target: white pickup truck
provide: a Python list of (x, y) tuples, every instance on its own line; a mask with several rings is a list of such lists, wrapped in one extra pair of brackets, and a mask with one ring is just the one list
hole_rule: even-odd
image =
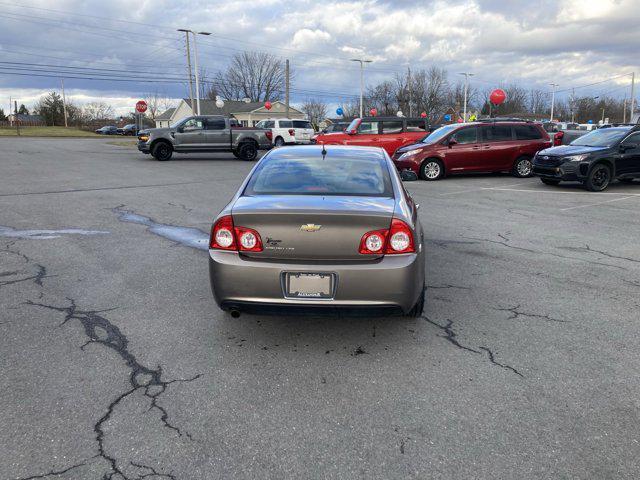
[(273, 145), (280, 146), (287, 144), (310, 144), (315, 132), (310, 122), (306, 120), (300, 120), (282, 118), (278, 119), (269, 119), (260, 121), (255, 128), (270, 129), (273, 135)]

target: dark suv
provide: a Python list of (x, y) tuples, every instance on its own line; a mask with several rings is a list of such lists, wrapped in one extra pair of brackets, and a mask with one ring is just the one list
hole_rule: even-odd
[(620, 125), (600, 128), (576, 139), (568, 145), (559, 146), (540, 151), (533, 160), (533, 173), (540, 177), (542, 182), (548, 185), (557, 185), (562, 181), (581, 181), (589, 191), (601, 191), (607, 188), (611, 181), (616, 178), (622, 182), (632, 182), (634, 178), (640, 178), (640, 125)]
[(518, 120), (489, 120), (478, 122), (454, 124), (443, 126), (424, 138), (418, 143), (400, 148), (393, 154), (393, 160), (398, 170), (410, 169), (426, 180), (436, 180), (450, 174), (474, 172), (495, 172), (508, 171), (519, 177), (531, 176), (532, 168), (531, 160), (538, 151), (551, 146), (551, 139), (540, 124)]

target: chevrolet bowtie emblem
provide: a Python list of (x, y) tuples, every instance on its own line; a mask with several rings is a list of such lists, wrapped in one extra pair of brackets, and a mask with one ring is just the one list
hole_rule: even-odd
[(310, 223), (309, 224), (305, 224), (300, 227), (301, 232), (302, 231), (311, 232), (315, 232), (321, 229), (322, 225), (317, 225)]

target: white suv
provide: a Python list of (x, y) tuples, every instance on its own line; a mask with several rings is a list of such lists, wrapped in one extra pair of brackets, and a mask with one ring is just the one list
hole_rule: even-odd
[(280, 146), (287, 144), (309, 144), (315, 132), (310, 122), (306, 120), (295, 120), (283, 118), (281, 119), (273, 119), (263, 120), (257, 123), (256, 127), (271, 130), (273, 135), (273, 145)]

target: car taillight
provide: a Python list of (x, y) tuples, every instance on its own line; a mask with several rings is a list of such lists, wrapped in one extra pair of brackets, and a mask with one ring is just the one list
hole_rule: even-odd
[(232, 216), (228, 215), (220, 218), (213, 226), (210, 241), (210, 248), (214, 249), (231, 250), (237, 250)]
[(257, 231), (248, 228), (242, 227), (235, 227), (235, 233), (238, 240), (239, 251), (244, 251), (259, 252), (263, 250), (262, 244), (260, 236)]
[(371, 231), (364, 234), (361, 240), (359, 248), (359, 253), (364, 254), (383, 254), (388, 230), (383, 230)]
[(266, 138), (270, 141), (272, 141), (273, 137), (273, 134), (271, 130), (266, 130), (265, 133)]
[(391, 223), (385, 253), (390, 254), (408, 253), (415, 252), (413, 234), (409, 226), (401, 220), (394, 218)]
[(415, 252), (415, 247), (413, 235), (411, 229), (406, 223), (401, 220), (393, 218), (389, 229), (377, 230), (365, 233), (361, 239), (359, 249), (359, 253), (364, 254), (393, 254), (410, 253)]
[(295, 130), (293, 129), (289, 129), (288, 132), (290, 136), (295, 136)]
[(261, 238), (257, 231), (249, 228), (236, 226), (234, 224), (232, 216), (228, 215), (220, 218), (214, 225), (212, 229), (210, 241), (210, 248), (215, 249), (235, 251), (244, 251), (259, 252), (263, 250)]

